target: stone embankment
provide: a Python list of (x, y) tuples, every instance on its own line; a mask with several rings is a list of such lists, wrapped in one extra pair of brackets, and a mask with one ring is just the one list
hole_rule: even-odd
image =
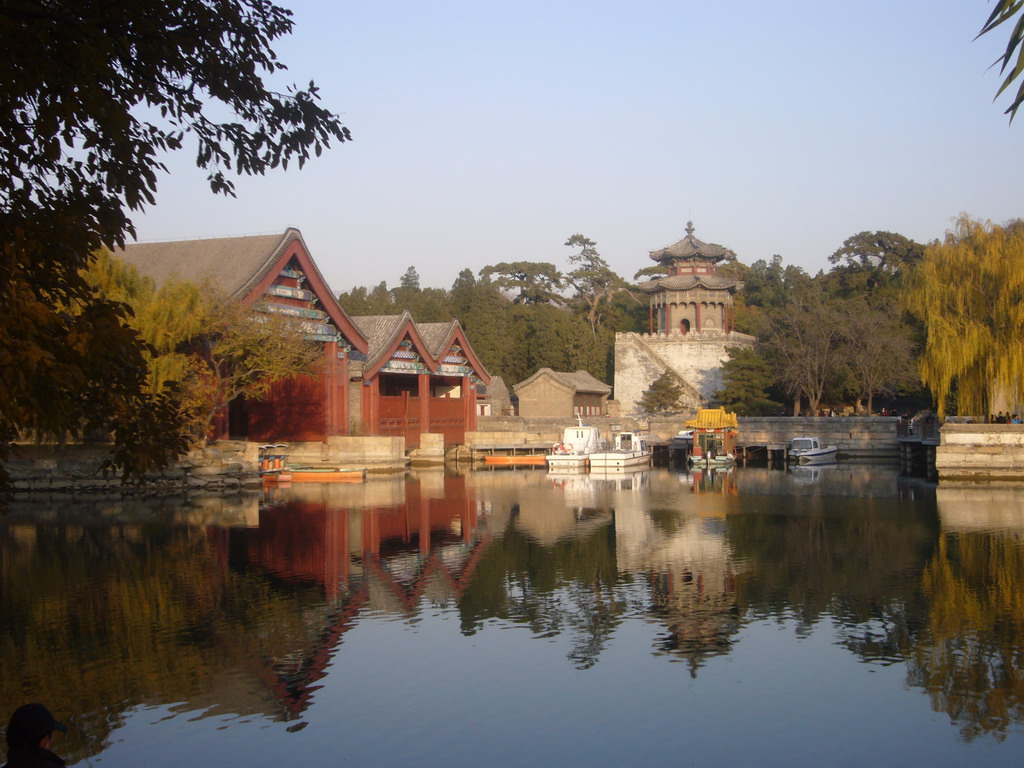
[[(222, 494), (260, 488), (258, 443), (243, 441), (219, 441), (194, 450), (171, 466), (148, 474), (137, 484), (124, 484), (116, 474), (102, 471), (101, 467), (109, 454), (109, 445), (18, 445), (5, 466), (10, 474), (15, 494), (50, 493), (105, 493), (125, 495), (167, 495), (185, 493), (205, 493)], [(342, 466), (366, 468), (372, 471), (392, 471), (404, 469), (406, 464), (404, 439), (399, 437), (346, 436), (331, 439), (328, 443), (293, 443), (282, 449), (290, 463), (317, 466)]]
[(941, 427), (939, 444), (935, 450), (935, 467), (941, 480), (1024, 480), (1024, 425), (1006, 424), (972, 424), (947, 422)]
[[(738, 445), (749, 447), (763, 447), (787, 444), (791, 438), (802, 435), (817, 435), (825, 445), (837, 445), (841, 454), (860, 457), (898, 458), (895, 417), (740, 417)], [(480, 417), (477, 431), (466, 433), (466, 443), (470, 449), (494, 445), (547, 446), (561, 439), (562, 430), (573, 423), (571, 419), (526, 419), (519, 417)], [(615, 431), (636, 430), (645, 432), (656, 442), (666, 442), (685, 427), (685, 421), (693, 416), (653, 417), (646, 419), (607, 417), (585, 417), (584, 423), (597, 427), (603, 437), (609, 440)]]
[(10, 474), (15, 494), (41, 492), (107, 492), (155, 495), (194, 491), (223, 493), (242, 490), (247, 487), (258, 488), (261, 482), (258, 473), (258, 449), (256, 444), (239, 441), (221, 441), (193, 451), (172, 466), (147, 474), (139, 484), (123, 484), (118, 474), (102, 471), (103, 460), (110, 454), (107, 446), (89, 445), (54, 446), (50, 445), (18, 445), (6, 467)]

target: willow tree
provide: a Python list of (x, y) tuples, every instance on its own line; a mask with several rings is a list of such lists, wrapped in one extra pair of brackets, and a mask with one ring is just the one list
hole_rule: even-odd
[(927, 336), (920, 362), (921, 381), (931, 389), (941, 416), (953, 399), (960, 414), (987, 415), (997, 391), (1018, 403), (1024, 393), (1024, 347), (1021, 337), (1024, 326), (1024, 230), (1019, 227), (1001, 227), (962, 215), (942, 242), (927, 246), (922, 262), (913, 269), (904, 289), (904, 303), (925, 325)]

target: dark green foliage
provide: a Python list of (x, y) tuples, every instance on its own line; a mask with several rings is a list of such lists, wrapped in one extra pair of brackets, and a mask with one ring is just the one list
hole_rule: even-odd
[(924, 246), (899, 234), (884, 231), (870, 232), (865, 231), (847, 238), (842, 246), (829, 257), (829, 261), (836, 265), (823, 279), (828, 291), (841, 298), (863, 297), (877, 301), (896, 301), (902, 275), (923, 258)]
[(609, 268), (607, 263), (598, 253), (595, 242), (580, 234), (573, 234), (564, 245), (580, 250), (569, 256), (569, 262), (577, 267), (565, 276), (565, 282), (575, 288), (577, 292), (573, 299), (586, 315), (595, 337), (608, 307), (616, 295), (626, 289), (626, 282)]
[(401, 312), (396, 306), (394, 297), (384, 281), (383, 281), (372, 289), (360, 286), (352, 288), (349, 292), (340, 294), (338, 300), (341, 307), (350, 315), (356, 316), (371, 315), (387, 315)]
[(673, 412), (678, 410), (683, 392), (683, 388), (675, 376), (670, 372), (666, 371), (654, 381), (644, 393), (638, 404), (641, 411), (648, 414), (661, 414)]
[(722, 365), (723, 377), (723, 387), (715, 396), (727, 410), (742, 416), (777, 415), (782, 407), (781, 403), (771, 399), (770, 392), (774, 384), (772, 369), (768, 362), (754, 349), (734, 348), (729, 352), (730, 358)]
[(518, 261), (516, 262), (504, 262), (486, 267), (479, 272), (482, 279), (492, 280), (497, 287), (513, 294), (512, 301), (517, 304), (563, 303), (564, 299), (559, 292), (563, 286), (563, 275), (549, 262), (538, 262)]
[(763, 309), (781, 308), (787, 305), (793, 295), (807, 290), (812, 282), (812, 278), (802, 269), (793, 265), (784, 265), (781, 255), (775, 254), (770, 263), (763, 260), (756, 261), (743, 273), (744, 287), (742, 295), (746, 305), (759, 307)]
[(542, 367), (548, 367), (558, 371), (586, 370), (600, 380), (606, 378), (605, 337), (595, 336), (586, 319), (559, 308), (548, 306), (536, 306), (525, 312), (517, 312), (525, 330), (523, 350), (527, 364), (524, 378)]

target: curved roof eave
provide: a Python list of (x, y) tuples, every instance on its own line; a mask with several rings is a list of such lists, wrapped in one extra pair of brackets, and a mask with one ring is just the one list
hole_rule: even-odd
[(465, 334), (464, 330), (457, 319), (453, 319), (451, 328), (443, 343), (439, 346), (436, 356), (439, 363), (457, 339), (462, 345), (463, 352), (480, 378), (485, 384), (489, 384), (492, 377), (475, 353)]
[(232, 298), (237, 298), (252, 303), (260, 297), (256, 294), (260, 287), (270, 283), (276, 273), (291, 256), (291, 245), (296, 242), (301, 246), (294, 254), (303, 265), (306, 278), (317, 297), (325, 306), (335, 326), (356, 350), (364, 354), (368, 352), (369, 342), (365, 335), (360, 331), (338, 302), (312, 257), (299, 230), (290, 226), (285, 232), (278, 244), (268, 255), (253, 276), (232, 294)]

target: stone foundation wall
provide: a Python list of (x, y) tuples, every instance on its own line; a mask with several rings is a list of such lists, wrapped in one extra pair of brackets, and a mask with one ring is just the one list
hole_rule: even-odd
[[(842, 453), (866, 457), (897, 458), (899, 454), (896, 436), (896, 417), (739, 417), (739, 442), (741, 446), (785, 445), (792, 437), (803, 435), (819, 436), (825, 445), (836, 445)], [(565, 419), (525, 419), (521, 417), (480, 417), (478, 431), (466, 433), (467, 446), (508, 445), (537, 445), (550, 444), (561, 438), (562, 430), (575, 422)], [(584, 419), (584, 424), (596, 426), (603, 437), (609, 440), (616, 431), (633, 430), (644, 432), (657, 442), (665, 442), (685, 428), (685, 421), (694, 417), (688, 414), (642, 418), (593, 417)]]
[(140, 485), (124, 485), (116, 474), (104, 473), (101, 468), (104, 460), (109, 456), (109, 447), (100, 445), (73, 445), (69, 446), (35, 445), (17, 446), (6, 465), (15, 492), (97, 492), (106, 491), (120, 493), (177, 493), (191, 491), (232, 492), (247, 487), (259, 487), (257, 444), (239, 441), (220, 441), (191, 452), (172, 466), (147, 474)]
[(936, 447), (935, 464), (940, 480), (953, 479), (1003, 479), (1024, 480), (1024, 425), (1000, 424), (971, 424), (945, 423), (940, 430), (940, 444)]
[(291, 464), (316, 464), (358, 466), (362, 467), (404, 465), (405, 461), (405, 441), (403, 437), (349, 435), (330, 437), (327, 443), (318, 442), (302, 443), (294, 442), (288, 444), (286, 451)]
[(841, 454), (874, 457), (894, 458), (898, 456), (898, 446), (896, 428), (898, 419), (894, 417), (740, 417), (739, 422), (740, 437), (738, 443), (745, 446), (757, 445), (784, 444), (794, 437), (804, 435), (820, 437), (823, 445), (836, 445)]
[(649, 386), (667, 370), (671, 370), (690, 386), (684, 397), (684, 406), (693, 410), (711, 401), (722, 385), (721, 365), (728, 359), (728, 350), (735, 347), (752, 347), (754, 338), (743, 333), (714, 331), (683, 334), (678, 331), (657, 334), (616, 333), (615, 345), (614, 396), (623, 414), (636, 415), (637, 404)]
[[(101, 466), (111, 451), (107, 445), (25, 445), (17, 446), (6, 466), (16, 493), (55, 492), (67, 493), (164, 494), (199, 492), (231, 493), (247, 488), (257, 489), (262, 485), (258, 474), (259, 448), (258, 443), (243, 441), (218, 441), (191, 452), (169, 467), (146, 475), (140, 485), (124, 485), (116, 474), (102, 472)], [(402, 437), (358, 436), (332, 437), (328, 443), (295, 443), (282, 450), (288, 454), (290, 463), (397, 469), (405, 467), (405, 443)]]

